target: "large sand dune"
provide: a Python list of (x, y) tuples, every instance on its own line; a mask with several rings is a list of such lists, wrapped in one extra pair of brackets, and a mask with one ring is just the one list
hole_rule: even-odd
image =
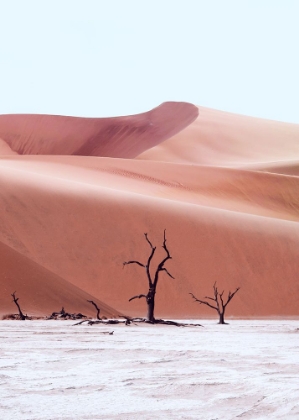
[(184, 128), (197, 118), (198, 108), (188, 103), (180, 103), (168, 102), (150, 111), (142, 114), (124, 117), (106, 118), (84, 118), (49, 115), (0, 115), (0, 136), (12, 150), (22, 155), (30, 154), (37, 155), (68, 155), (101, 156), (132, 158), (151, 147), (156, 145)]
[(199, 117), (185, 129), (164, 142), (145, 152), (138, 158), (162, 161), (180, 162), (197, 164), (239, 167), (252, 164), (262, 167), (273, 163), (299, 159), (299, 125), (250, 117), (199, 107)]
[[(94, 147), (78, 153), (79, 144), (87, 144), (89, 124), (65, 117), (52, 117), (53, 126), (63, 128), (59, 123), (65, 119), (69, 136), (61, 136), (55, 130), (45, 139), (40, 133), (39, 119), (45, 120), (50, 117), (23, 116), (18, 137), (11, 121), (18, 121), (20, 116), (0, 116), (0, 126), (5, 121), (6, 131), (0, 131), (0, 136), (10, 147), (0, 158), (0, 240), (3, 247), (10, 250), (17, 263), (21, 257), (43, 271), (40, 284), (50, 302), (54, 276), (60, 287), (75, 288), (71, 299), (76, 307), (80, 293), (87, 293), (119, 311), (134, 315), (145, 315), (144, 301), (127, 302), (130, 297), (147, 291), (147, 280), (143, 268), (134, 265), (123, 268), (123, 262), (132, 258), (146, 262), (150, 249), (142, 234), (147, 231), (153, 243), (158, 246), (157, 263), (163, 254), (162, 243), (165, 228), (172, 259), (166, 263), (175, 280), (162, 273), (158, 286), (156, 316), (183, 318), (215, 315), (210, 309), (193, 303), (188, 291), (203, 297), (210, 293), (214, 282), (226, 290), (242, 286), (230, 306), (227, 314), (240, 317), (279, 316), (299, 316), (299, 284), (296, 277), (299, 248), (299, 179), (296, 175), (299, 158), (299, 126), (267, 121), (199, 108), (199, 117), (191, 104), (165, 104), (152, 111), (161, 127), (158, 134), (150, 129), (132, 139), (130, 124), (135, 124), (134, 117), (129, 117), (126, 133), (121, 137), (107, 137), (103, 148), (100, 139), (94, 141)], [(36, 309), (34, 300), (30, 301), (30, 275), (25, 275), (23, 292), (28, 285), (27, 313)], [(165, 111), (168, 106), (178, 114), (165, 119)], [(30, 126), (32, 143), (25, 143), (27, 137), (26, 120)], [(2, 282), (7, 290), (7, 279), (2, 276)], [(48, 134), (47, 125), (43, 125), (43, 133)], [(27, 266), (19, 272), (29, 273)], [(21, 138), (25, 148), (20, 150)], [(132, 158), (143, 151), (137, 160)], [(91, 156), (66, 156), (77, 154)]]

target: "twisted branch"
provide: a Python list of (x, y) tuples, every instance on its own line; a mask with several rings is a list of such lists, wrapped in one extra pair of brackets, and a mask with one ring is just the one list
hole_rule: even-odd
[(96, 308), (97, 312), (97, 319), (100, 320), (101, 320), (100, 315), (100, 309), (95, 302), (91, 300), (88, 300), (86, 301), (90, 303)]

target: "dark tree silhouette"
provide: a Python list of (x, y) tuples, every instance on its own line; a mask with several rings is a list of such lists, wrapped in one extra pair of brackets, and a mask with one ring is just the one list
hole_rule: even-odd
[(19, 315), (21, 320), (26, 320), (27, 317), (28, 316), (23, 314), (19, 304), (19, 302), (18, 304), (19, 298), (16, 298), (16, 291), (11, 294), (12, 298), (13, 296), (13, 301), (16, 305), (18, 309)]
[(64, 307), (62, 307), (61, 311), (57, 312), (53, 312), (50, 316), (45, 319), (50, 320), (74, 320), (78, 319), (87, 318), (86, 316), (81, 313), (69, 313), (65, 311)]
[(91, 300), (87, 300), (87, 302), (91, 303), (95, 308), (97, 311), (97, 319), (100, 320), (101, 320), (100, 315), (100, 309), (95, 302)]
[(135, 260), (128, 261), (123, 263), (123, 265), (136, 264), (144, 268), (147, 276), (149, 289), (147, 294), (142, 294), (134, 296), (128, 300), (131, 301), (137, 298), (145, 298), (147, 303), (147, 321), (153, 323), (156, 321), (154, 316), (155, 300), (155, 295), (160, 273), (165, 272), (170, 278), (175, 279), (163, 265), (170, 259), (172, 259), (166, 244), (166, 230), (164, 230), (164, 239), (162, 247), (165, 251), (166, 255), (164, 259), (159, 263), (155, 271), (154, 277), (151, 273), (151, 266), (152, 260), (156, 250), (156, 247), (153, 246), (148, 237), (147, 233), (144, 234), (146, 240), (151, 248), (151, 252), (149, 256), (146, 265), (140, 262)]
[(189, 293), (193, 298), (198, 303), (206, 305), (211, 308), (217, 311), (219, 316), (219, 324), (227, 324), (224, 320), (225, 313), (227, 305), (238, 291), (241, 288), (239, 287), (233, 292), (229, 291), (228, 294), (226, 302), (224, 302), (223, 296), (224, 292), (223, 290), (220, 294), (219, 292), (215, 282), (213, 286), (214, 293), (214, 297), (211, 297), (207, 296), (203, 299), (207, 299), (213, 302), (215, 302), (215, 304), (211, 304), (210, 302), (196, 298), (193, 294), (194, 293)]

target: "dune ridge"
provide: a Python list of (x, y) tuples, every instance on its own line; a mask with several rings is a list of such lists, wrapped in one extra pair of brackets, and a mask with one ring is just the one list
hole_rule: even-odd
[(44, 155), (71, 155), (94, 156), (103, 156), (127, 158), (133, 158), (147, 149), (156, 145), (184, 128), (198, 116), (198, 108), (191, 104), (185, 103), (167, 102), (152, 110), (138, 115), (109, 118), (87, 118), (47, 115), (0, 115), (0, 136), (12, 150), (21, 155), (33, 154)]
[(240, 167), (257, 163), (262, 166), (272, 162), (299, 159), (299, 125), (244, 116), (198, 106), (199, 113), (197, 119), (182, 131), (153, 148), (139, 155), (138, 159), (188, 163), (195, 164)]
[[(106, 313), (118, 311), (132, 315), (145, 316), (145, 304), (139, 301), (127, 302), (131, 296), (146, 292), (147, 280), (142, 268), (137, 266), (123, 266), (123, 262), (133, 258), (145, 262), (150, 251), (143, 235), (146, 231), (157, 248), (156, 264), (163, 255), (162, 242), (164, 228), (172, 258), (166, 265), (175, 279), (162, 275), (158, 285), (156, 316), (182, 318), (216, 315), (210, 309), (193, 303), (188, 293), (203, 297), (210, 294), (215, 281), (225, 290), (242, 287), (229, 308), (229, 315), (240, 317), (299, 316), (299, 285), (296, 278), (299, 243), (298, 217), (299, 213), (297, 163), (299, 159), (299, 126), (262, 120), (200, 108), (194, 112), (194, 106), (168, 104), (154, 109), (154, 116), (162, 127), (157, 135), (149, 128), (132, 139), (130, 129), (123, 138), (117, 133), (107, 137), (109, 157), (99, 138), (97, 146), (89, 148), (86, 132), (95, 128), (86, 124), (80, 128), (81, 120), (64, 117), (68, 128), (54, 140), (41, 138), (41, 126), (47, 132), (46, 119), (35, 127), (35, 118), (27, 118), (31, 132), (29, 144), (25, 116), (18, 128), (21, 137), (13, 139), (12, 117), (1, 116), (11, 137), (0, 134), (13, 150), (21, 150), (23, 154), (0, 155), (0, 205), (1, 213), (0, 246), (17, 262), (22, 256), (28, 263), (19, 273), (32, 272), (31, 265), (39, 267), (44, 300), (49, 293), (49, 306), (54, 306), (53, 288), (70, 292), (75, 306), (85, 293), (109, 306)], [(30, 302), (30, 291), (33, 286), (27, 275), (23, 280), (22, 292), (28, 294), (28, 309), (37, 310), (34, 302)], [(180, 117), (171, 130), (174, 107)], [(67, 131), (76, 133), (75, 139), (64, 137)], [(6, 279), (1, 281), (7, 289)], [(18, 149), (22, 143), (25, 150)]]

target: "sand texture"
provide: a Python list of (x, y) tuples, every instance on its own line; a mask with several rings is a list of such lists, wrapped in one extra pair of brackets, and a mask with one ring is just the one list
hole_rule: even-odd
[(86, 296), (91, 296), (112, 313), (118, 312), (139, 316), (145, 316), (145, 302), (141, 300), (127, 301), (134, 295), (147, 292), (147, 280), (144, 268), (136, 265), (123, 266), (123, 262), (134, 259), (146, 264), (151, 249), (143, 236), (146, 231), (157, 250), (153, 263), (158, 264), (164, 256), (162, 246), (164, 228), (172, 259), (167, 262), (167, 268), (174, 279), (161, 272), (156, 297), (156, 316), (180, 318), (215, 316), (210, 308), (194, 303), (188, 293), (201, 297), (211, 295), (214, 282), (226, 291), (241, 287), (228, 308), (228, 315), (239, 317), (299, 316), (299, 283), (297, 279), (299, 248), (299, 126), (231, 114), (182, 103), (165, 103), (151, 111), (135, 116), (100, 119), (29, 115), (0, 115), (0, 210), (1, 282), (0, 313), (15, 312), (10, 295), (16, 289), (28, 313), (43, 314), (59, 309), (62, 304), (70, 310), (86, 311)]

